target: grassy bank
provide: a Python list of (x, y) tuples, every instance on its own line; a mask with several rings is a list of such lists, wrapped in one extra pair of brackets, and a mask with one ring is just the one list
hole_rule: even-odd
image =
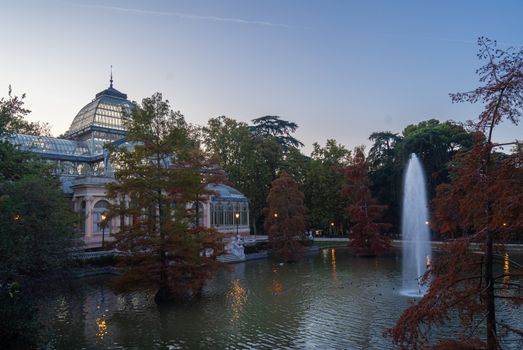
[(345, 247), (347, 246), (347, 242), (343, 241), (314, 241), (314, 246), (325, 247)]

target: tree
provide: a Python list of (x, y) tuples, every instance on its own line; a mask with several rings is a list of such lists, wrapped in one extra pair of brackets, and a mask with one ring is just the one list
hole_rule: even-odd
[[(508, 335), (522, 337), (523, 331), (497, 317), (497, 311), (501, 303), (518, 307), (523, 301), (523, 286), (513, 278), (523, 275), (521, 270), (509, 271), (510, 262), (502, 244), (515, 233), (523, 230), (523, 155), (520, 144), (510, 156), (500, 157), (493, 150), (498, 146), (492, 142), (493, 128), (505, 119), (517, 124), (521, 116), (523, 104), (523, 50), (501, 50), (496, 48), (496, 42), (485, 38), (479, 38), (478, 43), (480, 47), (478, 57), (488, 62), (477, 71), (484, 85), (470, 92), (451, 94), (453, 102), (484, 102), (486, 106), (476, 122), (471, 123), (481, 135), (477, 135), (474, 146), (468, 151), (460, 152), (454, 159), (450, 184), (438, 186), (438, 195), (433, 202), (434, 211), (433, 226), (443, 234), (448, 234), (460, 229), (467, 234), (463, 237), (446, 244), (445, 253), (437, 259), (423, 278), (430, 286), (427, 294), (416, 304), (407, 309), (389, 332), (400, 347), (419, 348), (427, 346), (427, 337), (432, 325), (445, 323), (456, 312), (463, 330), (452, 340), (441, 340), (436, 344), (436, 348), (476, 348), (497, 349), (503, 347), (503, 338)], [(504, 269), (497, 272), (496, 265), (505, 263)], [(472, 244), (476, 244), (478, 252), (473, 251)]]
[(303, 188), (307, 178), (310, 165), (311, 161), (311, 157), (305, 156), (297, 147), (289, 149), (281, 163), (281, 169), (286, 171), (290, 176), (294, 178), (301, 188)]
[(265, 220), (265, 229), (269, 237), (274, 255), (282, 261), (287, 262), (295, 261), (300, 258), (303, 253), (304, 249), (302, 242), (306, 226), (306, 207), (303, 205), (304, 199), (303, 193), (299, 191), (297, 183), (284, 170), (279, 177), (272, 182), (271, 189), (267, 198), (267, 206), (264, 210)]
[(388, 131), (383, 132), (374, 132), (369, 136), (369, 140), (373, 142), (373, 145), (370, 149), (368, 157), (369, 164), (371, 169), (375, 170), (383, 168), (392, 166), (395, 160), (395, 145), (403, 139), (395, 133)]
[(390, 247), (390, 238), (382, 233), (392, 225), (378, 222), (386, 206), (380, 205), (372, 196), (370, 189), (370, 183), (368, 175), (369, 167), (362, 147), (357, 147), (354, 152), (354, 156), (351, 163), (341, 170), (349, 183), (342, 190), (342, 194), (348, 198), (349, 205), (346, 210), (349, 215), (351, 224), (351, 232), (349, 236), (352, 240), (349, 244), (354, 248), (356, 255), (363, 256), (373, 256), (387, 251)]
[(285, 151), (293, 147), (302, 147), (303, 143), (290, 135), (297, 130), (298, 126), (296, 123), (284, 120), (277, 116), (265, 116), (251, 120), (255, 124), (251, 127), (251, 131), (255, 136), (270, 137), (274, 137), (284, 150)]
[(30, 122), (24, 119), (31, 111), (24, 107), (25, 94), (23, 94), (19, 97), (12, 94), (12, 89), (9, 84), (8, 93), (8, 97), (0, 99), (0, 137), (4, 134), (17, 133), (36, 135), (42, 135), (49, 136), (49, 127), (47, 123)]
[[(123, 269), (123, 275), (117, 280), (117, 289), (122, 290), (157, 287), (155, 301), (159, 303), (178, 297), (194, 296), (202, 289), (206, 282), (221, 265), (215, 258), (223, 252), (222, 236), (215, 230), (200, 226), (197, 219), (199, 203), (205, 201), (210, 193), (204, 189), (210, 177), (202, 174), (202, 154), (195, 141), (190, 139), (190, 129), (181, 113), (172, 111), (168, 101), (164, 101), (160, 92), (151, 97), (143, 99), (141, 106), (134, 103), (131, 114), (124, 117), (124, 124), (128, 131), (127, 139), (134, 145), (133, 149), (122, 147), (113, 149), (112, 160), (115, 165), (115, 182), (108, 185), (108, 196), (115, 204), (111, 206), (110, 216), (122, 218), (120, 231), (115, 234), (115, 247), (124, 253), (119, 264)], [(131, 222), (126, 222), (125, 217), (132, 218)]]
[(427, 174), (428, 186), (431, 196), (435, 195), (435, 188), (442, 183), (448, 182), (448, 176), (447, 165), (458, 150), (470, 148), (473, 143), (473, 137), (472, 133), (468, 132), (463, 126), (452, 121), (441, 122), (435, 119), (431, 119), (414, 125), (409, 125), (402, 132), (403, 136), (401, 142), (397, 144), (396, 148), (398, 161), (402, 164), (406, 164), (411, 154), (414, 153), (419, 157), (423, 164)]
[(248, 197), (250, 202), (251, 231), (256, 232), (263, 226), (263, 210), (270, 187), (271, 182), (276, 178), (277, 171), (281, 167), (283, 154), (280, 144), (272, 137), (254, 136), (246, 124), (223, 116), (209, 120), (207, 126), (203, 129), (205, 144), (209, 151), (218, 157), (220, 164), (226, 172), (232, 184)]
[(387, 221), (393, 223), (396, 228), (400, 226), (399, 220), (401, 207), (401, 193), (404, 170), (411, 153), (417, 154), (423, 164), (427, 175), (429, 196), (433, 199), (438, 185), (449, 181), (447, 166), (458, 150), (471, 147), (473, 142), (473, 135), (460, 124), (450, 121), (441, 122), (436, 119), (432, 119), (405, 127), (400, 136), (390, 132), (373, 132), (368, 139), (374, 142), (369, 153), (369, 161), (371, 169), (370, 176), (373, 184), (371, 188), (377, 199), (388, 207), (384, 214)]
[(50, 167), (34, 155), (18, 151), (16, 147), (1, 139), (1, 137), (13, 133), (31, 132), (38, 133), (38, 124), (27, 122), (24, 118), (29, 112), (24, 106), (23, 97), (12, 96), (10, 88), (8, 98), (0, 100), (0, 255), (2, 262), (0, 266), (0, 331), (3, 346), (7, 348), (28, 348), (38, 346), (40, 326), (37, 319), (38, 311), (35, 305), (33, 292), (42, 281), (52, 278), (65, 275), (69, 261), (67, 251), (73, 245), (75, 217), (67, 200), (61, 192), (59, 179), (52, 175)]
[(399, 227), (400, 195), (403, 164), (398, 159), (396, 147), (402, 142), (403, 137), (395, 133), (388, 131), (383, 132), (375, 132), (370, 135), (368, 139), (374, 143), (369, 151), (368, 160), (370, 168), (369, 176), (371, 183), (371, 191), (379, 202), (387, 206), (387, 209), (384, 211), (383, 218), (386, 222), (392, 223), (395, 227)]
[(309, 210), (309, 218), (311, 227), (332, 231), (337, 230), (344, 232), (347, 226), (348, 217), (345, 211), (347, 204), (347, 200), (342, 194), (340, 190), (345, 183), (344, 176), (338, 170), (344, 167), (349, 163), (351, 152), (344, 146), (336, 142), (336, 140), (328, 139), (324, 148), (317, 143), (314, 143), (303, 186), (303, 191), (305, 195), (305, 202), (306, 206)]

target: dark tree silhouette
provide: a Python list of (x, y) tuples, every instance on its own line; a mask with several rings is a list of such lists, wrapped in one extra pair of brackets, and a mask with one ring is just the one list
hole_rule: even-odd
[(20, 97), (13, 95), (9, 86), (8, 98), (0, 98), (0, 311), (0, 335), (2, 349), (20, 349), (39, 348), (44, 346), (41, 340), (43, 327), (35, 301), (38, 299), (38, 291), (42, 289), (42, 279), (48, 283), (49, 278), (60, 278), (69, 277), (65, 273), (71, 265), (68, 250), (72, 247), (77, 216), (73, 212), (68, 199), (62, 194), (59, 178), (53, 175), (51, 166), (34, 154), (20, 151), (17, 147), (3, 139), (13, 133), (29, 133), (35, 135), (45, 135), (48, 131), (44, 124), (29, 122), (24, 118), (30, 113), (24, 106), (24, 94)]
[(293, 147), (302, 147), (304, 143), (302, 143), (290, 134), (293, 133), (297, 130), (298, 126), (296, 123), (284, 120), (277, 116), (266, 116), (251, 120), (255, 124), (251, 127), (251, 131), (255, 136), (271, 137), (275, 138), (285, 151)]

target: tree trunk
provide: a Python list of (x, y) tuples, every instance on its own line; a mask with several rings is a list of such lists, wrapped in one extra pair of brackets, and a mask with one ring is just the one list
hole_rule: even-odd
[[(487, 230), (487, 241), (485, 261), (485, 276), (487, 300), (487, 350), (493, 350), (498, 349), (497, 342), (496, 322), (495, 305), (493, 270), (493, 233), (491, 230)], [(489, 168), (491, 161), (492, 148), (490, 147), (484, 167), (484, 173), (489, 180)], [(491, 210), (490, 201), (488, 198), (486, 211), (487, 221), (487, 226), (491, 218)], [(491, 123), (487, 142), (491, 146), (491, 141), (494, 123)], [(501, 100), (499, 100), (495, 112), (496, 115)], [(503, 95), (503, 90), (500, 94)]]
[(171, 301), (175, 298), (175, 296), (171, 289), (168, 286), (164, 285), (162, 287), (161, 285), (155, 295), (154, 300), (156, 304), (159, 304)]
[(492, 232), (489, 231), (487, 234), (487, 243), (485, 261), (485, 281), (487, 288), (486, 294), (487, 318), (487, 350), (493, 350), (498, 349), (497, 342), (496, 322), (495, 305), (494, 289), (493, 268), (493, 243)]

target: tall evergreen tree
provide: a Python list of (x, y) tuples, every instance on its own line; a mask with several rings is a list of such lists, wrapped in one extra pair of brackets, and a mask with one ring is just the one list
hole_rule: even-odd
[(251, 128), (252, 133), (257, 136), (268, 137), (274, 137), (277, 142), (281, 145), (284, 151), (286, 151), (291, 148), (302, 147), (304, 144), (291, 135), (297, 130), (298, 126), (295, 122), (286, 121), (277, 116), (265, 116), (251, 120), (254, 124)]

